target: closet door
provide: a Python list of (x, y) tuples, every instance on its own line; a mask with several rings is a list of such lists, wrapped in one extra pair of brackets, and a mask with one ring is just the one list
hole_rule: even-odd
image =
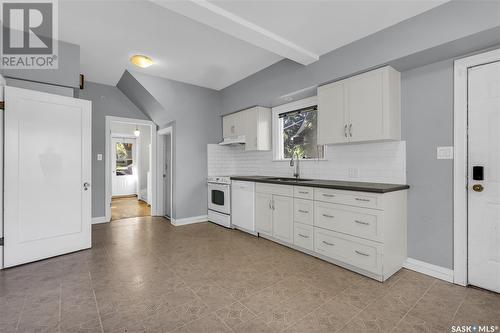
[(4, 176), (4, 266), (9, 267), (91, 247), (91, 105), (89, 101), (12, 87), (5, 87), (5, 135)]

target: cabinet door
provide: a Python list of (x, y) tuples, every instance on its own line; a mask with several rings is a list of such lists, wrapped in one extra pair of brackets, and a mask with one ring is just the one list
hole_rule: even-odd
[(231, 114), (223, 117), (223, 138), (227, 138), (236, 136), (236, 126), (235, 122), (236, 114)]
[(257, 193), (255, 195), (255, 219), (256, 231), (268, 235), (272, 236), (272, 212), (271, 208), (272, 196), (271, 194)]
[(346, 86), (347, 98), (346, 105), (350, 120), (348, 130), (351, 143), (352, 142), (379, 140), (384, 138), (384, 114), (383, 91), (383, 72), (380, 70), (376, 70), (348, 79)]
[(347, 142), (347, 120), (345, 106), (345, 81), (341, 81), (322, 86), (318, 88), (318, 144), (330, 144)]
[(293, 241), (293, 198), (289, 197), (279, 196), (273, 195), (273, 237), (282, 240), (282, 241), (292, 243)]
[(246, 138), (245, 150), (248, 151), (258, 150), (257, 143), (257, 120), (258, 112), (257, 108), (252, 108), (241, 112), (242, 116), (243, 128), (244, 129), (242, 134), (244, 134)]

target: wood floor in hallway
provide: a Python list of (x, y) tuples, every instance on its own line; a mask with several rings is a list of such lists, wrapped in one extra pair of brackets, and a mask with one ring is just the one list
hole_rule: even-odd
[(118, 197), (112, 199), (111, 208), (112, 215), (111, 219), (112, 221), (134, 217), (151, 216), (151, 208), (148, 204), (141, 200), (138, 200), (136, 196), (132, 196), (130, 197)]

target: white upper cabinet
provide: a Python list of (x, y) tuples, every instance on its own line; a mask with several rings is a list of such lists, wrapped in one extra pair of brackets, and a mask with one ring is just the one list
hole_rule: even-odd
[(347, 140), (347, 128), (348, 118), (346, 117), (345, 100), (345, 81), (341, 81), (319, 87), (318, 90), (318, 144), (324, 144), (346, 142)]
[(230, 138), (245, 135), (245, 151), (266, 150), (271, 150), (271, 109), (257, 106), (225, 116), (223, 118), (223, 138)]
[(388, 66), (326, 85), (318, 88), (318, 142), (322, 144), (334, 144), (338, 143), (400, 140), (401, 136), (400, 85), (400, 73)]

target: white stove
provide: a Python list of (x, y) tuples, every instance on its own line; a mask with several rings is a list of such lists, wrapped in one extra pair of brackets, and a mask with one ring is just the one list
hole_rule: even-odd
[(230, 176), (207, 176), (208, 190), (208, 220), (228, 228), (232, 228), (231, 221), (231, 181)]

